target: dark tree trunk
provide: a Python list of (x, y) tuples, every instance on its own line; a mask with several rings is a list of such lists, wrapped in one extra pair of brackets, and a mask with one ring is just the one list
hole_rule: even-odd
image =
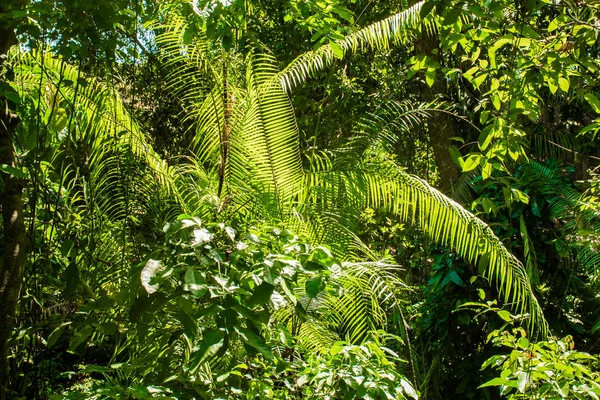
[[(16, 310), (20, 294), (24, 268), (26, 240), (22, 196), (23, 184), (20, 179), (10, 174), (2, 173), (3, 185), (0, 192), (0, 205), (2, 209), (4, 253), (2, 263), (0, 267), (0, 400), (5, 400), (7, 396), (9, 377), (8, 359), (10, 351), (9, 340), (14, 326)], [(13, 142), (14, 131), (19, 121), (17, 117), (10, 112), (7, 99), (0, 94), (0, 164), (15, 166), (15, 156)], [(17, 42), (13, 27), (9, 26), (0, 28), (0, 69), (11, 46)], [(0, 5), (0, 14), (7, 11), (4, 5)], [(24, 5), (24, 2), (13, 2), (13, 5)]]
[[(449, 114), (440, 112), (433, 112), (427, 122), (430, 143), (440, 178), (439, 187), (445, 194), (452, 194), (452, 186), (459, 176), (460, 171), (450, 155), (449, 148), (452, 144), (452, 137), (460, 136), (460, 130), (455, 117)], [(446, 81), (439, 71), (431, 87), (424, 83), (421, 88), (421, 99), (428, 102), (438, 98), (447, 98), (447, 92)], [(415, 50), (417, 54), (424, 54), (441, 63), (441, 58), (438, 52), (434, 52), (438, 47), (438, 38), (427, 34), (423, 32), (423, 36), (418, 39), (415, 45)]]

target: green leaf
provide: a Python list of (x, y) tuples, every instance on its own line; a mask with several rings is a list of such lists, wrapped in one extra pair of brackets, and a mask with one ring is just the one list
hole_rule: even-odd
[(586, 100), (597, 114), (600, 114), (600, 102), (597, 97), (593, 94), (589, 92), (584, 94), (584, 97)]
[(207, 292), (208, 288), (206, 282), (204, 278), (200, 272), (194, 269), (187, 269), (184, 279), (185, 284), (185, 288), (191, 292), (196, 298), (200, 298)]
[(272, 285), (276, 284), (275, 283), (275, 281), (280, 275), (280, 273), (278, 269), (271, 265), (265, 262), (263, 265), (263, 277), (264, 281)]
[(519, 201), (520, 202), (525, 204), (529, 204), (529, 196), (525, 193), (520, 190), (516, 189), (511, 189), (512, 194), (512, 198)]
[(135, 299), (129, 311), (129, 319), (133, 322), (138, 322), (141, 316), (148, 308), (151, 303), (151, 299), (148, 295), (143, 295)]
[(443, 26), (447, 26), (452, 25), (457, 22), (457, 21), (461, 14), (462, 9), (452, 8), (448, 13), (444, 19), (442, 23)]
[(436, 1), (431, 0), (427, 0), (422, 6), (420, 12), (420, 18), (423, 19), (429, 15), (433, 9), (436, 4)]
[(12, 166), (5, 164), (0, 164), (0, 172), (3, 172), (7, 174), (12, 175), (18, 178), (21, 178), (25, 179), (29, 177), (28, 173), (21, 170)]
[(535, 198), (536, 197), (531, 197), (530, 200), (531, 200), (530, 203), (532, 213), (537, 217), (541, 217), (541, 213), (539, 209), (539, 207)]
[(518, 371), (514, 374), (518, 376), (517, 381), (517, 388), (520, 393), (525, 393), (525, 391), (527, 384), (529, 380), (529, 374), (523, 371)]
[(492, 93), (490, 96), (490, 100), (492, 103), (492, 104), (496, 110), (500, 111), (501, 107), (501, 102), (500, 98), (497, 93)]
[(248, 306), (251, 307), (257, 305), (262, 305), (268, 303), (274, 290), (274, 286), (267, 282), (263, 281), (262, 283), (255, 288), (251, 296), (248, 301)]
[(341, 59), (343, 58), (344, 54), (344, 52), (341, 46), (337, 43), (333, 41), (330, 44), (331, 48), (333, 51), (336, 58)]
[(316, 298), (321, 291), (325, 288), (325, 284), (322, 280), (321, 277), (316, 277), (309, 279), (305, 282), (305, 286), (306, 294), (309, 298)]
[(299, 301), (295, 303), (295, 310), (298, 316), (303, 320), (307, 320), (309, 317), (308, 313), (306, 311), (302, 305)]
[(54, 112), (51, 120), (49, 125), (55, 132), (59, 132), (63, 130), (66, 126), (68, 121), (68, 116), (67, 111), (63, 108), (57, 108)]
[(235, 329), (240, 335), (244, 341), (246, 343), (254, 348), (260, 352), (263, 356), (269, 360), (273, 360), (275, 358), (273, 353), (270, 347), (266, 343), (262, 337), (245, 328), (239, 327)]
[(104, 335), (109, 335), (114, 334), (118, 331), (118, 326), (115, 322), (111, 321), (107, 321), (97, 325), (96, 327), (98, 331), (99, 332)]
[(211, 329), (203, 332), (203, 335), (199, 350), (193, 354), (191, 362), (191, 368), (194, 373), (202, 363), (214, 357), (224, 344), (224, 333), (218, 329)]
[(512, 322), (513, 320), (513, 318), (511, 316), (510, 312), (509, 312), (505, 310), (501, 310), (497, 312), (498, 316), (507, 322)]
[(467, 172), (472, 170), (479, 166), (480, 161), (482, 157), (480, 154), (471, 154), (465, 162), (463, 166), (463, 172)]
[(550, 33), (557, 29), (560, 25), (562, 25), (558, 18), (554, 18), (550, 23), (548, 27), (548, 33)]
[(63, 333), (68, 325), (69, 325), (73, 322), (65, 322), (58, 327), (54, 329), (48, 337), (47, 341), (47, 345), (48, 347), (52, 347), (56, 343)]
[(493, 164), (490, 162), (485, 162), (483, 167), (482, 168), (482, 177), (484, 180), (490, 177), (493, 170)]
[(473, 78), (472, 82), (476, 89), (478, 89), (488, 76), (488, 73), (482, 73), (484, 74), (480, 74), (474, 78)]
[(508, 386), (510, 382), (505, 378), (495, 378), (479, 386), (478, 388), (481, 388), (493, 386)]
[(483, 289), (479, 288), (478, 291), (478, 295), (481, 301), (482, 299), (482, 302), (485, 298), (485, 291)]
[(570, 84), (568, 77), (561, 77), (563, 76), (559, 77), (558, 82), (559, 86), (563, 91), (568, 93)]
[(352, 13), (349, 10), (344, 7), (334, 6), (332, 9), (332, 11), (340, 16), (340, 17), (349, 22), (353, 24), (354, 20)]
[(451, 281), (457, 285), (462, 287), (466, 286), (465, 285), (464, 281), (463, 281), (455, 270), (452, 270), (449, 275)]
[(72, 262), (68, 266), (65, 271), (65, 278), (66, 286), (64, 291), (63, 296), (67, 298), (71, 298), (74, 294), (79, 284), (80, 280), (79, 270), (76, 263)]
[(404, 379), (400, 379), (400, 383), (405, 393), (412, 398), (416, 400), (418, 400), (418, 394), (412, 385), (408, 380)]
[(436, 74), (436, 70), (432, 68), (428, 68), (426, 72), (425, 71), (425, 76), (426, 82), (429, 87), (432, 87), (435, 82)]
[(322, 246), (318, 246), (310, 253), (309, 261), (314, 261), (326, 267), (332, 266), (335, 262), (334, 258), (331, 252), (328, 248)]
[(194, 36), (190, 26), (183, 32), (182, 39), (182, 41), (184, 45), (188, 45), (192, 43), (193, 43)]
[(289, 347), (293, 346), (293, 338), (289, 331), (283, 326), (278, 326), (278, 327), (280, 342)]
[(192, 341), (196, 338), (197, 329), (196, 322), (185, 312), (181, 308), (174, 313), (174, 316), (181, 324), (187, 337)]
[(462, 168), (464, 165), (464, 161), (460, 152), (456, 146), (452, 145), (449, 148), (449, 152), (452, 159), (457, 165)]
[(78, 330), (71, 338), (69, 344), (69, 352), (76, 354), (79, 354), (77, 348), (83, 343), (91, 336), (94, 331), (93, 327), (89, 325), (85, 325), (85, 326)]

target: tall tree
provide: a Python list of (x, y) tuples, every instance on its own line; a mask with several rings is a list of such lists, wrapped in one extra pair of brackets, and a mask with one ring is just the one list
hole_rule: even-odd
[(24, 224), (22, 195), (23, 183), (15, 168), (15, 154), (13, 140), (19, 120), (16, 114), (11, 111), (10, 102), (7, 93), (10, 88), (7, 82), (7, 73), (3, 69), (10, 48), (17, 43), (15, 31), (16, 21), (12, 17), (13, 13), (22, 11), (27, 4), (26, 0), (11, 0), (0, 5), (0, 18), (4, 21), (0, 30), (0, 164), (2, 170), (3, 185), (0, 189), (0, 203), (2, 210), (4, 252), (0, 269), (0, 400), (4, 400), (6, 396), (6, 387), (8, 380), (8, 361), (10, 348), (8, 342), (13, 329), (16, 309), (21, 289), (27, 244)]

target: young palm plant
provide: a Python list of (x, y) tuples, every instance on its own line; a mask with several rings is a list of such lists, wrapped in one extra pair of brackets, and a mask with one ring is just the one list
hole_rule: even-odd
[(394, 41), (405, 40), (409, 28), (418, 27), (421, 2), (412, 7), (387, 19), (358, 31), (344, 39), (300, 56), (282, 71), (278, 70), (276, 60), (262, 49), (254, 48), (244, 54), (230, 50), (215, 50), (208, 39), (202, 24), (195, 28), (194, 40), (189, 39), (191, 28), (182, 17), (171, 17), (170, 22), (161, 26), (162, 33), (156, 37), (159, 47), (173, 69), (171, 85), (186, 102), (185, 109), (193, 127), (191, 149), (199, 164), (216, 167), (212, 171), (218, 176), (216, 194), (226, 212), (279, 219), (293, 229), (308, 235), (313, 241), (328, 244), (338, 256), (350, 259), (351, 243), (356, 241), (353, 217), (366, 207), (388, 210), (400, 220), (416, 224), (435, 241), (454, 250), (471, 263), (479, 263), (496, 284), (505, 301), (512, 304), (518, 313), (529, 313), (531, 325), (546, 331), (544, 319), (533, 293), (524, 267), (499, 241), (488, 226), (458, 204), (427, 184), (424, 180), (406, 173), (384, 157), (382, 152), (374, 155), (359, 146), (351, 150), (352, 158), (313, 152), (305, 155), (300, 148), (299, 132), (287, 92), (319, 71), (331, 65), (336, 58), (368, 46), (377, 49), (385, 49)]

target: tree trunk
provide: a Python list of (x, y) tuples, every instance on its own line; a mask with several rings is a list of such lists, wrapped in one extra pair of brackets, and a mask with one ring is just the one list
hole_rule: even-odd
[[(440, 178), (439, 187), (444, 193), (452, 195), (452, 186), (459, 176), (460, 171), (450, 155), (449, 148), (452, 144), (452, 137), (461, 136), (459, 127), (455, 118), (450, 114), (439, 112), (433, 112), (428, 119), (427, 123), (431, 146)], [(439, 71), (431, 87), (424, 83), (421, 88), (421, 97), (423, 101), (429, 102), (439, 98), (447, 98), (447, 92), (446, 81)], [(423, 33), (423, 36), (418, 39), (415, 45), (415, 50), (417, 54), (424, 54), (441, 63), (441, 58), (438, 52), (433, 51), (438, 49), (437, 37)]]
[[(4, 250), (3, 261), (0, 267), (0, 400), (5, 400), (7, 396), (9, 380), (9, 363), (10, 347), (8, 342), (14, 326), (16, 311), (21, 289), (25, 259), (26, 235), (23, 214), (23, 205), (22, 198), (23, 182), (18, 178), (8, 173), (0, 173), (3, 180), (3, 186), (0, 191), (0, 205), (2, 209)], [(15, 167), (15, 156), (13, 144), (14, 131), (19, 121), (17, 117), (10, 112), (7, 99), (0, 94), (0, 164)], [(0, 29), (0, 70), (10, 47), (17, 42), (14, 30), (9, 24), (5, 24), (9, 26)], [(6, 11), (4, 6), (0, 6), (0, 14)]]

